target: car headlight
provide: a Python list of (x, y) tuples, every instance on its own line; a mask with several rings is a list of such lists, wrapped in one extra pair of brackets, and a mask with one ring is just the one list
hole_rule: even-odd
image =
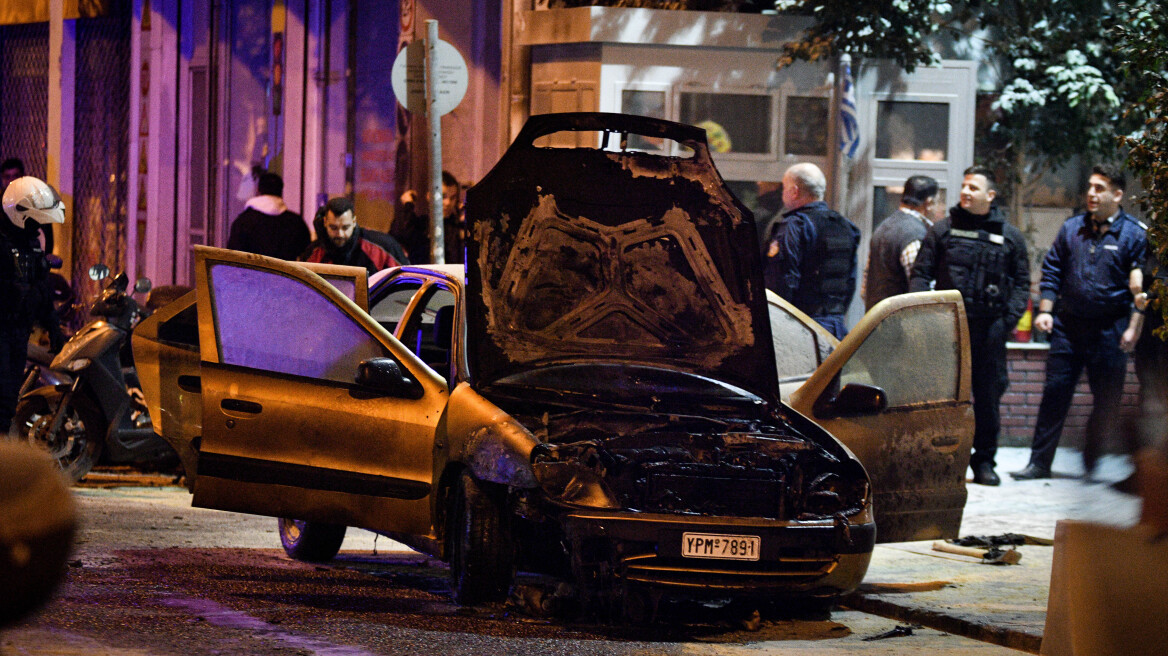
[(603, 481), (602, 475), (585, 464), (589, 459), (585, 456), (591, 450), (572, 448), (562, 449), (546, 444), (540, 444), (532, 451), (532, 467), (535, 477), (546, 494), (552, 499), (566, 504), (596, 508), (621, 508), (620, 504)]

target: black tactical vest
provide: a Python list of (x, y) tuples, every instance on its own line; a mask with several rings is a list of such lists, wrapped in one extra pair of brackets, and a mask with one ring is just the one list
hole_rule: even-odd
[(0, 235), (0, 317), (6, 324), (14, 324), (20, 327), (30, 325), (40, 304), (47, 300), (47, 278), (50, 271), (50, 267), (44, 253), (37, 247), (32, 246), (20, 247), (6, 235)]
[(961, 292), (969, 317), (997, 317), (1007, 313), (1013, 279), (1006, 272), (1010, 246), (1001, 231), (1004, 224), (987, 222), (975, 230), (950, 227), (940, 238), (941, 246), (938, 250), (937, 289), (952, 288)]
[(848, 221), (841, 215), (831, 210), (807, 212), (808, 219), (815, 225), (818, 236), (813, 252), (804, 256), (804, 278), (793, 302), (798, 307), (812, 316), (839, 314), (846, 312), (854, 292), (855, 282), (851, 275), (856, 258), (858, 238)]

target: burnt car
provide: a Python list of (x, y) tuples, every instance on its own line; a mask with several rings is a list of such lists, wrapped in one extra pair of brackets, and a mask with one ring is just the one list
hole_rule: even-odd
[(533, 116), (495, 168), (467, 194), (468, 266), (401, 267), (366, 280), (364, 270), (304, 265), (220, 249), (196, 247), (196, 292), (157, 312), (134, 332), (134, 350), (153, 423), (183, 458), (195, 506), (280, 517), (281, 539), (290, 555), (314, 561), (335, 556), (347, 525), (371, 529), (451, 563), (452, 590), (460, 604), (504, 597), (518, 565), (571, 579), (585, 599), (615, 602), (632, 590), (706, 597), (793, 596), (830, 599), (855, 589), (866, 572), (874, 543), (956, 536), (965, 499), (965, 473), (972, 440), (968, 338), (960, 296), (951, 292), (905, 295), (881, 303), (840, 343), (763, 285), (753, 219), (721, 182), (700, 129), (648, 118), (602, 114)]

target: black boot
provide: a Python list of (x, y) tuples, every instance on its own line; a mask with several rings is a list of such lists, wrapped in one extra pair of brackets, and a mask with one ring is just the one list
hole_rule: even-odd
[(974, 473), (973, 482), (977, 484), (989, 486), (998, 486), (1001, 482), (999, 477), (994, 470), (993, 465), (988, 462), (984, 462), (977, 465), (973, 468)]

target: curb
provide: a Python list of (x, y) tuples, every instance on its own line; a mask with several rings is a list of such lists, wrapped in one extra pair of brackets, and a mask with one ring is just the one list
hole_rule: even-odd
[(941, 612), (903, 606), (879, 599), (868, 598), (861, 593), (853, 593), (844, 597), (839, 601), (839, 605), (852, 609), (897, 620), (915, 623), (937, 630), (1022, 651), (1038, 654), (1041, 647), (1042, 637), (1000, 626), (986, 625), (952, 616)]

